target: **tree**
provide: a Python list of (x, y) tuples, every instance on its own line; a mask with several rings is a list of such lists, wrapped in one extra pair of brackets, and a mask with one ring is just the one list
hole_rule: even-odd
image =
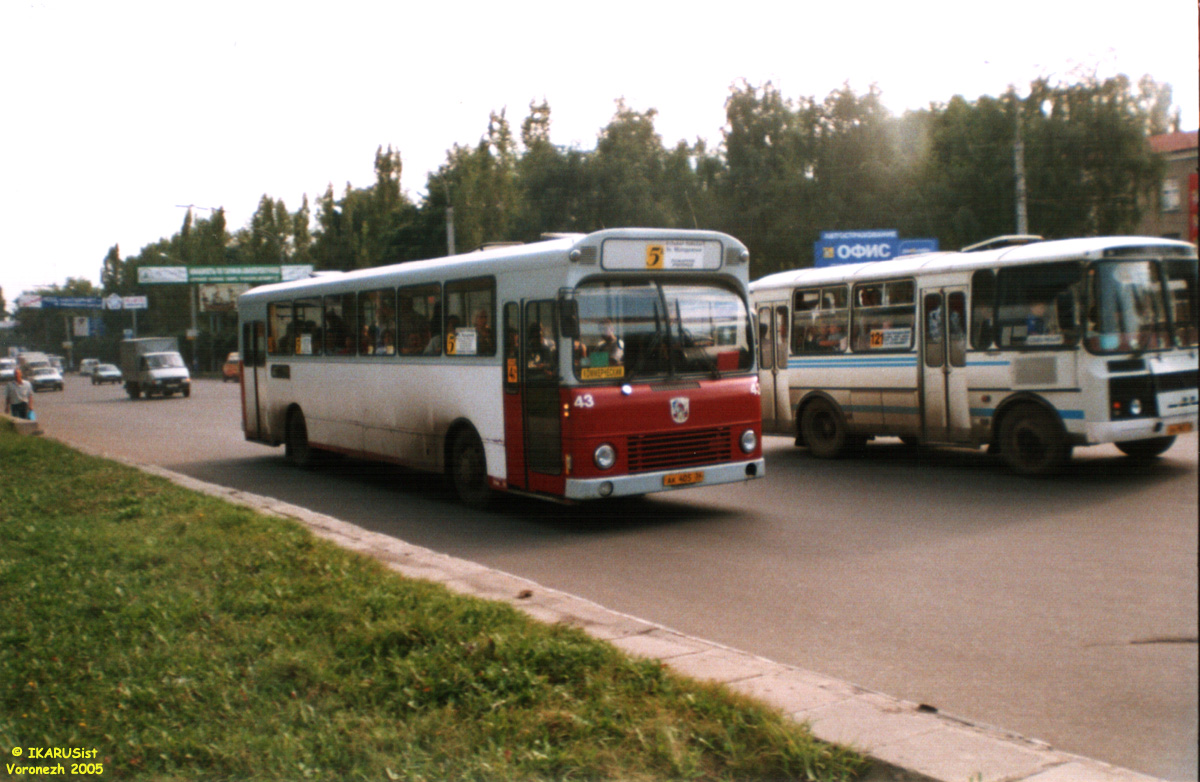
[(733, 88), (726, 102), (726, 126), (724, 132), (725, 170), (718, 180), (723, 228), (743, 241), (750, 250), (755, 273), (759, 275), (805, 265), (812, 252), (804, 249), (805, 238), (820, 229), (814, 213), (817, 198), (815, 182), (816, 148), (815, 119), (818, 113), (813, 101), (801, 101), (799, 106), (784, 98), (778, 89), (770, 82), (759, 88), (744, 83)]
[(1162, 178), (1161, 164), (1149, 147), (1147, 133), (1161, 124), (1161, 102), (1146, 102), (1134, 94), (1127, 76), (1117, 76), (1100, 82), (1091, 76), (1071, 85), (1051, 85), (1040, 79), (1033, 84), (1029, 98), (1021, 103), (1025, 135), (1030, 227), (1034, 232), (1055, 237), (1115, 234), (1133, 231), (1140, 219), (1140, 202), (1155, 192)]

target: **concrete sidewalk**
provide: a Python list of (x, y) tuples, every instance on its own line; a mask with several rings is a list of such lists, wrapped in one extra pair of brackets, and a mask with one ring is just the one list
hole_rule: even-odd
[(1054, 749), (1045, 743), (961, 719), (824, 676), (788, 666), (676, 632), (668, 628), (610, 610), (585, 599), (548, 588), (516, 576), (442, 554), (284, 502), (198, 481), (171, 471), (125, 461), (132, 466), (166, 478), (179, 485), (270, 514), (299, 521), (318, 536), (381, 561), (405, 576), (439, 582), (460, 593), (505, 602), (544, 622), (570, 624), (635, 656), (658, 659), (676, 672), (698, 679), (714, 681), (774, 706), (798, 721), (807, 723), (819, 739), (856, 748), (875, 761), (867, 782), (934, 780), (940, 782), (1144, 782), (1155, 778)]

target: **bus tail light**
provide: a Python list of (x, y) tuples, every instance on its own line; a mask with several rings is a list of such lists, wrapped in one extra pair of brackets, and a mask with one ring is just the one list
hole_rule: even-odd
[(747, 454), (753, 453), (757, 445), (757, 437), (753, 429), (747, 429), (742, 434), (739, 441), (739, 444), (742, 451)]

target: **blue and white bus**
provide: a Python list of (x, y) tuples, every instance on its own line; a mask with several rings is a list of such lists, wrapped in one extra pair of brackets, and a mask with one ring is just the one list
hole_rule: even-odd
[(765, 277), (750, 284), (760, 326), (760, 368), (764, 432), (787, 435), (819, 457), (836, 457), (876, 436), (897, 436), (910, 443), (992, 448), (1015, 471), (1026, 474), (1051, 473), (1065, 465), (1074, 447), (1111, 442), (1131, 457), (1157, 457), (1197, 424), (1197, 256), (1194, 244), (1135, 236), (1044, 241), (1026, 237), (958, 251), (917, 255), (891, 261), (789, 271)]

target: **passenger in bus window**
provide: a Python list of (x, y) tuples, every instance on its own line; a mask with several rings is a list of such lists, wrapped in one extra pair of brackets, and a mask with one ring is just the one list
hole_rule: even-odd
[(602, 334), (601, 339), (592, 354), (602, 353), (607, 354), (607, 362), (609, 366), (618, 366), (622, 364), (624, 357), (624, 342), (617, 337), (614, 322), (609, 318), (605, 318), (601, 324)]
[(544, 337), (544, 331), (541, 322), (534, 322), (529, 325), (527, 344), (527, 364), (529, 368), (549, 370), (555, 364), (556, 350), (552, 342)]
[[(441, 355), (443, 351), (443, 335), (440, 332), (431, 338), (424, 352), (425, 355)], [(449, 315), (446, 320), (446, 334), (454, 334), (461, 323), (457, 315)]]
[(474, 325), (476, 333), (478, 355), (493, 355), (495, 348), (493, 334), (489, 324), (489, 316), (487, 311), (481, 308), (475, 313)]

